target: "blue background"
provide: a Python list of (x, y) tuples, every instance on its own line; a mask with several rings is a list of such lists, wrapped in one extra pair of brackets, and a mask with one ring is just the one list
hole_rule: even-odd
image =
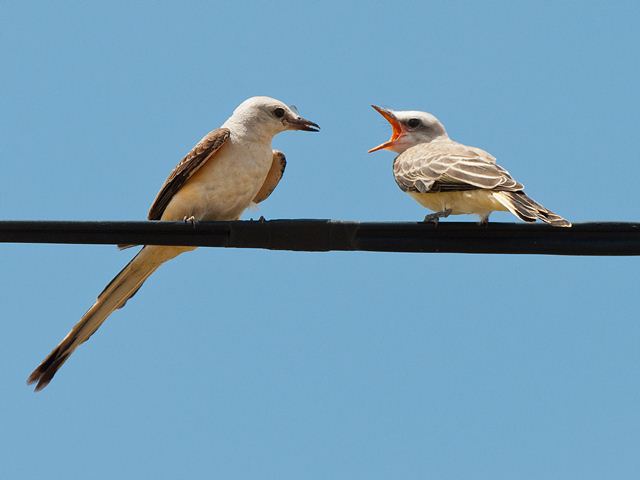
[[(24, 383), (28, 374), (90, 306), (98, 292), (134, 253), (109, 246), (14, 245), (1, 245), (0, 478), (148, 478), (385, 479), (389, 478), (492, 479), (638, 478), (640, 471), (640, 327), (637, 311), (639, 263), (635, 258), (279, 252), (201, 249), (162, 266), (137, 296), (72, 357), (46, 390), (36, 395)], [(397, 188), (391, 174), (392, 153), (366, 154), (367, 149), (389, 138), (389, 126), (368, 104), (431, 111), (441, 119), (454, 139), (489, 150), (542, 203), (575, 222), (598, 220), (638, 221), (640, 35), (638, 2), (274, 2), (216, 5), (212, 2), (1, 2), (0, 7), (0, 160), (2, 164), (0, 215), (3, 219), (141, 220), (172, 166), (209, 130), (220, 125), (243, 98), (266, 94), (297, 105), (301, 114), (321, 124), (321, 134), (284, 133), (273, 144), (287, 153), (289, 163), (283, 183), (252, 217), (414, 221), (426, 212)], [(501, 212), (494, 221), (517, 221)]]

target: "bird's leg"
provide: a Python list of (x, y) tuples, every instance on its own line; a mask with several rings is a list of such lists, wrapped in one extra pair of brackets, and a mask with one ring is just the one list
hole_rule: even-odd
[(433, 213), (425, 216), (423, 221), (426, 223), (434, 223), (436, 226), (439, 222), (439, 219), (448, 217), (452, 212), (452, 209), (445, 209), (445, 210)]
[(480, 215), (478, 223), (481, 226), (486, 226), (488, 225), (490, 213), (488, 213), (484, 215)]
[(259, 219), (258, 220), (259, 224), (260, 222), (261, 224), (266, 222), (266, 221), (265, 217), (261, 215)]

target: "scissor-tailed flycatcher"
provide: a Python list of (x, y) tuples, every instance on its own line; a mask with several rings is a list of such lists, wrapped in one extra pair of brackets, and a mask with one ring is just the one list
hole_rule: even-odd
[[(319, 131), (318, 125), (299, 116), (294, 109), (275, 99), (267, 97), (252, 97), (240, 104), (221, 128), (211, 131), (187, 154), (171, 173), (158, 194), (149, 211), (148, 220), (189, 221), (236, 220), (251, 203), (259, 203), (269, 196), (280, 180), (286, 164), (284, 154), (272, 149), (271, 142), (274, 135), (287, 130)], [(90, 338), (113, 311), (123, 306), (138, 290), (146, 279), (163, 263), (182, 253), (196, 249), (190, 246), (156, 246), (146, 245), (106, 287), (89, 310), (60, 343), (33, 372), (28, 379), (28, 384), (36, 383), (35, 391), (45, 388), (59, 369), (78, 346)]]
[(525, 194), (523, 185), (514, 180), (507, 171), (497, 164), (495, 158), (486, 151), (458, 143), (449, 138), (442, 123), (430, 113), (415, 111), (394, 111), (371, 105), (392, 125), (392, 135), (389, 141), (369, 150), (370, 153), (384, 148), (399, 153), (393, 164), (394, 177), (399, 187), (410, 195), (420, 204), (436, 212), (425, 217), (425, 221), (437, 222), (439, 218), (454, 214), (478, 214), (481, 223), (487, 223), (491, 211), (508, 211), (527, 222), (540, 220), (553, 226), (570, 227), (570, 222), (542, 206)]

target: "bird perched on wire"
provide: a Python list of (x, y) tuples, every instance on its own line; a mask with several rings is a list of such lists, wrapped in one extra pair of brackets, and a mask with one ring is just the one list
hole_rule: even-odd
[[(269, 196), (280, 180), (285, 166), (284, 154), (271, 149), (272, 138), (278, 133), (289, 130), (319, 131), (319, 125), (299, 116), (295, 108), (269, 97), (252, 97), (240, 104), (221, 127), (210, 132), (186, 155), (170, 174), (153, 202), (148, 215), (149, 220), (188, 221), (237, 220), (249, 205), (261, 202)], [(106, 287), (93, 305), (67, 335), (32, 373), (28, 379), (29, 384), (36, 383), (36, 392), (47, 386), (59, 369), (79, 345), (90, 338), (114, 310), (121, 308), (138, 290), (149, 276), (163, 263), (182, 253), (196, 249), (191, 246), (160, 246), (146, 245)]]
[(452, 214), (477, 214), (484, 225), (493, 211), (508, 211), (526, 222), (534, 222), (538, 220), (557, 227), (570, 227), (571, 223), (533, 200), (525, 194), (523, 185), (512, 178), (509, 172), (496, 163), (496, 159), (489, 153), (479, 148), (467, 146), (450, 139), (442, 123), (434, 116), (429, 113), (417, 111), (395, 111), (372, 105), (392, 126), (392, 135), (388, 141), (369, 150), (369, 152), (386, 149), (399, 153), (393, 164), (394, 177), (399, 187), (413, 197), (417, 202), (435, 212), (426, 216), (425, 222), (435, 222)]

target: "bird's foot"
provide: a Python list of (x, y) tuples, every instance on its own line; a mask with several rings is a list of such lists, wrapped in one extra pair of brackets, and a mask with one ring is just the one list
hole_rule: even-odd
[(183, 222), (187, 223), (191, 223), (194, 229), (197, 223), (197, 222), (196, 218), (193, 215), (188, 217), (185, 215), (183, 219)]
[(445, 218), (449, 216), (452, 212), (452, 210), (451, 209), (447, 209), (442, 211), (431, 214), (425, 216), (423, 222), (426, 223), (432, 223), (436, 225), (437, 226), (440, 218)]
[(479, 226), (485, 227), (488, 225), (489, 221), (489, 214), (482, 216), (480, 216), (478, 223)]
[(429, 214), (424, 217), (423, 223), (431, 223), (435, 225), (436, 227), (439, 223), (439, 220), (440, 216), (436, 214)]
[(258, 222), (262, 224), (262, 223), (266, 223), (267, 220), (266, 220), (264, 216), (261, 215), (258, 220)]

